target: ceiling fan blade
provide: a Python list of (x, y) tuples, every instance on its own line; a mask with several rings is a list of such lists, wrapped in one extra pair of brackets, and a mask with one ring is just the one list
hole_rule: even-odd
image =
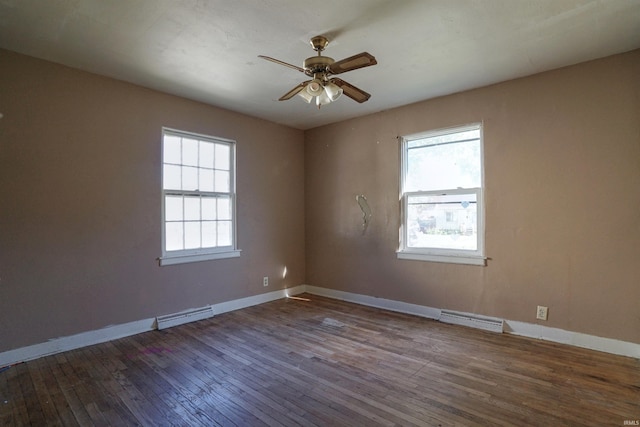
[(374, 56), (366, 52), (363, 52), (336, 62), (335, 62), (328, 67), (329, 71), (333, 74), (338, 74), (364, 67), (375, 65), (378, 64)]
[(304, 73), (306, 71), (302, 68), (294, 65), (278, 60), (277, 59), (262, 55), (258, 55), (258, 57), (276, 63), (296, 70)]
[(307, 84), (311, 82), (311, 80), (309, 80), (301, 83), (292, 89), (284, 95), (278, 99), (280, 100), (278, 101), (284, 101), (290, 99), (297, 94), (306, 87)]
[(337, 78), (330, 79), (330, 81), (338, 86), (343, 89), (343, 94), (351, 98), (357, 102), (362, 103), (368, 100), (371, 96), (370, 94), (348, 83), (341, 79)]

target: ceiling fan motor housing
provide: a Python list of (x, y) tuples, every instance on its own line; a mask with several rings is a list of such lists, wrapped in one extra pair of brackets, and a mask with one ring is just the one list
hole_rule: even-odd
[(324, 56), (313, 56), (315, 57), (310, 57), (304, 60), (303, 65), (304, 70), (307, 75), (311, 76), (317, 73), (326, 72), (329, 66), (335, 62), (333, 58), (328, 57)]

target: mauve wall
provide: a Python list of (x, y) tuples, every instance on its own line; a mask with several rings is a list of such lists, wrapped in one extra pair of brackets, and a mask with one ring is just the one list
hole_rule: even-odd
[[(640, 343), (640, 78), (640, 50), (311, 130), (305, 133), (217, 108), (0, 50), (0, 204), (0, 352), (76, 333), (306, 283), (328, 288), (535, 323), (535, 305), (550, 306), (548, 326)], [(473, 122), (484, 121), (488, 267), (479, 267), (396, 260), (398, 225), (398, 135)], [(155, 260), (160, 254), (160, 127), (165, 126), (238, 140), (238, 235), (241, 258), (162, 267)], [(373, 220), (364, 236), (361, 232), (361, 214), (354, 196), (365, 194), (373, 210)], [(263, 275), (271, 276), (270, 288), (262, 288)]]
[[(640, 50), (479, 89), (423, 102), (305, 132), (306, 262), (307, 284), (429, 306), (483, 314), (633, 342), (640, 344)], [(484, 136), (487, 267), (400, 260), (396, 258), (399, 222), (399, 149), (396, 136), (480, 121), (484, 122)], [(361, 212), (354, 197), (365, 194), (374, 214), (366, 234), (361, 234)], [(535, 320), (536, 305), (549, 306), (549, 319), (545, 322)]]
[[(0, 352), (63, 336), (280, 289), (304, 283), (304, 155), (303, 132), (261, 120), (9, 52), (0, 50), (0, 134)], [(241, 258), (159, 267), (156, 259), (161, 253), (161, 126), (237, 140), (238, 240)], [(270, 276), (270, 287), (262, 287), (262, 276)], [(285, 265), (289, 274), (281, 278)]]

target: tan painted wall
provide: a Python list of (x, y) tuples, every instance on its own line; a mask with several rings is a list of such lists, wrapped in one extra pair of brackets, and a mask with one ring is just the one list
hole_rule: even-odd
[[(536, 304), (550, 306), (548, 326), (640, 343), (640, 78), (640, 50), (630, 53), (409, 106), (304, 132), (43, 61), (0, 50), (0, 164), (0, 352), (84, 331), (262, 293), (261, 276), (271, 276), (270, 291), (303, 283), (420, 304), (534, 322)], [(397, 135), (484, 120), (488, 267), (478, 267), (396, 260), (399, 215)], [(160, 129), (165, 126), (238, 140), (238, 210), (240, 258), (164, 267), (157, 265), (160, 249)], [(354, 197), (365, 193), (375, 215), (366, 234), (361, 235), (361, 214)], [(278, 279), (285, 265), (288, 271), (286, 280)]]
[[(305, 132), (306, 222), (306, 276), (308, 284), (356, 293), (534, 323), (537, 304), (549, 306), (549, 319), (545, 326), (640, 343), (640, 50), (625, 54), (411, 105)], [(479, 121), (484, 123), (486, 231), (487, 268), (402, 260), (396, 258), (399, 221), (399, 151), (396, 136)], [(364, 193), (374, 213), (366, 234), (361, 234), (361, 212), (354, 198)]]
[[(76, 333), (271, 291), (304, 283), (304, 132), (143, 88), (0, 50), (0, 134), (0, 352)], [(159, 267), (156, 259), (161, 253), (161, 127), (165, 126), (237, 140), (238, 239), (241, 258)], [(271, 277), (269, 288), (261, 286), (264, 274)], [(281, 279), (284, 266), (288, 269), (287, 279)]]

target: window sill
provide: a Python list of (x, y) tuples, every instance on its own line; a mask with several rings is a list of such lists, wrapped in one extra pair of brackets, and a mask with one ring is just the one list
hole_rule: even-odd
[(462, 264), (482, 266), (486, 266), (486, 258), (481, 256), (457, 255), (442, 255), (428, 254), (416, 252), (401, 251), (397, 251), (397, 255), (398, 259), (422, 261)]
[(230, 251), (199, 254), (177, 255), (170, 255), (158, 258), (160, 266), (163, 266), (179, 264), (196, 262), (220, 259), (232, 258), (240, 256), (241, 250), (228, 250)]

